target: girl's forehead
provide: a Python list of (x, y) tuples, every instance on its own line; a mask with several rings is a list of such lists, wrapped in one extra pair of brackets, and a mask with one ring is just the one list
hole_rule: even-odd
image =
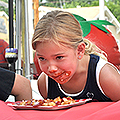
[(54, 43), (55, 44), (58, 46), (62, 46), (60, 45), (65, 46), (69, 47), (68, 46), (70, 47), (71, 45), (70, 39), (68, 39), (64, 37), (59, 35), (59, 36), (53, 38), (51, 37), (47, 37), (42, 39), (42, 38), (37, 40), (36, 42), (36, 46), (38, 44), (42, 44), (40, 45), (44, 44), (43, 45), (47, 43), (52, 44)]
[(52, 51), (56, 50), (54, 51), (63, 50), (67, 49), (67, 47), (60, 45), (58, 45), (53, 42), (45, 42), (43, 43), (38, 43), (36, 46), (36, 51), (42, 51), (40, 52), (48, 51), (48, 52)]
[(60, 44), (58, 45), (53, 42), (46, 42), (44, 43), (39, 43), (36, 47), (36, 52), (42, 54), (47, 54), (45, 53), (53, 54), (66, 53), (67, 53), (67, 51), (73, 50), (73, 49), (66, 46)]
[(70, 47), (66, 46), (68, 45), (62, 44), (59, 42), (55, 43), (57, 42), (51, 41), (47, 41), (43, 42), (37, 42), (36, 47), (36, 49), (42, 48), (46, 49), (49, 48), (53, 48), (64, 49), (68, 49)]

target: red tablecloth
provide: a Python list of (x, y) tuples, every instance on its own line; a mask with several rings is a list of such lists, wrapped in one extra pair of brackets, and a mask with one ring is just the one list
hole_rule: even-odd
[(119, 120), (120, 118), (120, 101), (116, 102), (93, 102), (89, 103), (79, 106), (78, 106), (63, 110), (49, 111), (31, 110), (14, 110), (10, 107), (9, 107), (2, 101), (0, 101), (0, 120)]

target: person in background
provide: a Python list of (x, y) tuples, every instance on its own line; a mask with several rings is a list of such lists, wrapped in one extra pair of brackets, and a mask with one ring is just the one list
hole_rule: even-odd
[(79, 23), (76, 19), (71, 13), (63, 11), (53, 11), (49, 12), (40, 19), (35, 29), (32, 41), (32, 46), (36, 53), (38, 60), (39, 58), (39, 63), (40, 67), (43, 72), (41, 74), (38, 79), (38, 88), (41, 95), (45, 98), (53, 99), (59, 96), (62, 98), (69, 96), (75, 99), (83, 99), (90, 98), (94, 99), (98, 101), (116, 101), (120, 100), (120, 75), (117, 68), (115, 66), (108, 62), (104, 55), (104, 52), (98, 48), (87, 39), (83, 39), (81, 27)]
[(7, 63), (7, 61), (5, 57), (5, 49), (9, 47), (9, 45), (5, 40), (1, 39), (0, 40), (0, 63)]
[(9, 96), (10, 95), (11, 95), (15, 96), (15, 100), (17, 101), (24, 100), (22, 99), (27, 100), (33, 99), (32, 98), (32, 91), (31, 87), (30, 80), (29, 80), (23, 76), (21, 75), (19, 75), (13, 72), (3, 68), (0, 68), (0, 100), (5, 101), (6, 101)]

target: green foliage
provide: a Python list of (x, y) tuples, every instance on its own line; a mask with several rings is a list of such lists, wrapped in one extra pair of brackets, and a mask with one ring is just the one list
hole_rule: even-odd
[[(9, 12), (8, 14), (9, 11), (7, 10), (9, 9), (2, 6), (0, 6), (0, 11), (4, 11), (8, 16)], [(4, 3), (8, 3), (8, 0), (0, 0), (1, 1), (6, 2)]]
[[(2, 6), (0, 6), (0, 11), (4, 11), (9, 17), (9, 8), (6, 8)], [(15, 19), (16, 18), (15, 7), (14, 5), (13, 7), (13, 19)], [(1, 1), (2, 1), (8, 4), (8, 1), (9, 0), (0, 0)], [(15, 0), (12, 1), (15, 2)], [(9, 6), (10, 5), (8, 5), (8, 6)]]
[(0, 0), (1, 1), (8, 3), (8, 0)]
[(105, 3), (105, 4), (113, 14), (120, 23), (120, 4), (119, 0), (109, 0), (109, 1)]
[(91, 4), (91, 6), (99, 6), (99, 1), (93, 1)]
[(46, 6), (50, 7), (54, 7), (54, 4), (52, 3), (46, 3)]
[(4, 11), (8, 16), (8, 8), (6, 8), (2, 6), (0, 6), (0, 11)]

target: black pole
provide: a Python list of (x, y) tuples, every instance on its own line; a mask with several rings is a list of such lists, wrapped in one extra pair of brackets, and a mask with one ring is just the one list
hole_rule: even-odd
[(14, 42), (13, 31), (14, 33), (13, 24), (13, 0), (9, 0), (9, 46), (10, 48), (14, 48)]
[[(14, 48), (14, 39), (13, 35), (14, 31), (13, 24), (13, 0), (9, 0), (9, 48)], [(14, 71), (15, 71), (15, 63), (11, 63), (11, 67), (10, 65), (9, 70)]]

